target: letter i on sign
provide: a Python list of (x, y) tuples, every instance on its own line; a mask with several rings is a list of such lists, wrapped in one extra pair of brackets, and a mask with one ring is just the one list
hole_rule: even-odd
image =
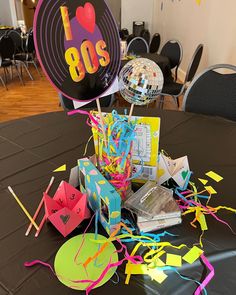
[(71, 28), (70, 21), (69, 17), (68, 8), (64, 6), (61, 6), (60, 9), (62, 17), (63, 24), (65, 32), (65, 36), (67, 41), (73, 40)]

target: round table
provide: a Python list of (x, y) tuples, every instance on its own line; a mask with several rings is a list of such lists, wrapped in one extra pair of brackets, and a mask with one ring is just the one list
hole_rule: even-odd
[[(64, 112), (55, 112), (3, 123), (0, 124), (0, 206), (1, 210), (0, 219), (1, 228), (0, 233), (0, 294), (32, 295), (51, 294), (63, 295), (72, 294), (85, 294), (65, 287), (54, 276), (48, 269), (40, 266), (32, 268), (24, 268), (24, 262), (39, 259), (53, 265), (55, 255), (59, 248), (69, 237), (65, 239), (50, 225), (45, 226), (38, 238), (34, 238), (33, 230), (28, 238), (24, 236), (28, 223), (27, 219), (7, 190), (7, 186), (11, 186), (29, 211), (33, 214), (52, 175), (57, 178), (50, 193), (51, 196), (62, 179), (68, 180), (70, 169), (76, 165), (78, 159), (82, 157), (86, 143), (91, 133), (84, 116), (80, 115), (69, 117)], [(135, 108), (135, 115), (160, 116), (161, 122), (160, 148), (164, 150), (174, 158), (188, 155), (191, 170), (194, 172), (193, 179), (204, 178), (206, 172), (213, 170), (225, 178), (222, 182), (213, 185), (218, 194), (213, 196), (210, 203), (212, 206), (223, 205), (236, 208), (236, 202), (234, 182), (236, 178), (236, 123), (224, 119), (173, 111), (164, 111), (155, 109)], [(233, 294), (236, 287), (235, 273), (236, 257), (236, 238), (226, 226), (207, 216), (207, 222), (209, 230), (204, 233), (203, 242), (206, 256), (215, 268), (215, 277), (207, 287), (208, 294)], [(198, 285), (191, 282), (184, 281), (175, 273), (168, 273), (169, 277), (161, 285), (153, 281), (148, 276), (132, 276), (129, 286), (124, 284), (124, 266), (118, 270), (120, 281), (117, 286), (112, 281), (90, 293), (95, 295), (124, 294), (149, 295), (164, 294), (192, 294)], [(179, 236), (167, 238), (172, 243), (178, 245), (185, 243), (190, 247), (199, 241), (200, 229), (191, 228), (190, 221), (195, 217), (186, 215), (181, 225), (168, 229), (172, 233)], [(200, 281), (206, 274), (204, 267), (199, 262), (185, 266), (179, 269), (180, 273)], [(236, 215), (222, 210), (219, 215), (236, 230)], [(67, 171), (55, 174), (51, 172), (63, 164), (67, 164)], [(88, 155), (93, 154), (93, 144), (91, 143), (88, 150)], [(74, 234), (78, 234), (82, 231), (77, 229)]]

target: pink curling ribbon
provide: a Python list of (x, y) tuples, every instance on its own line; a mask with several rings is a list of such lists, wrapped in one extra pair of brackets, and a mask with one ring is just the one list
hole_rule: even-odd
[(25, 262), (24, 265), (26, 267), (32, 267), (39, 264), (48, 268), (52, 271), (55, 276), (56, 274), (53, 269), (51, 265), (42, 261), (38, 260), (35, 260), (31, 262)]
[(96, 125), (98, 125), (98, 123), (90, 113), (90, 112), (82, 110), (76, 109), (78, 110), (74, 110), (67, 113), (69, 116), (77, 114), (77, 113), (85, 115), (88, 115), (91, 121)]
[(200, 295), (203, 290), (209, 283), (211, 281), (215, 274), (213, 266), (211, 264), (207, 258), (202, 254), (200, 257), (201, 258), (203, 262), (209, 270), (210, 272), (203, 282), (201, 284), (196, 290), (194, 294), (195, 295)]

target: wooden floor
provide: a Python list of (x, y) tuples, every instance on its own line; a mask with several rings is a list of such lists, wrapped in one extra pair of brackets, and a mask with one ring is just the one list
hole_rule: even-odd
[[(34, 78), (33, 82), (25, 72), (24, 77), (25, 86), (22, 86), (15, 72), (12, 80), (9, 79), (7, 86), (8, 86), (8, 91), (3, 88), (0, 82), (0, 122), (6, 121), (10, 120), (34, 115), (49, 112), (56, 111), (60, 111), (63, 109), (59, 105), (58, 95), (56, 91), (47, 80), (43, 74), (41, 70), (40, 71), (43, 77), (40, 77), (34, 68), (30, 67), (30, 70)], [(164, 109), (177, 109), (172, 98), (166, 97), (165, 102)], [(130, 105), (123, 100), (119, 99), (120, 106), (128, 106)], [(3, 78), (3, 72), (0, 71), (0, 74)], [(153, 104), (148, 107), (155, 107), (155, 104)]]

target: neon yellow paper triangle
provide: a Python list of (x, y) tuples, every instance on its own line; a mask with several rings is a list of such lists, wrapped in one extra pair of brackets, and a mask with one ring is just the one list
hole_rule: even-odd
[(204, 179), (198, 178), (199, 181), (204, 185), (206, 185), (208, 182), (209, 181)]
[(199, 6), (201, 4), (201, 0), (196, 0), (196, 2)]
[(67, 164), (63, 165), (53, 171), (54, 172), (61, 172), (66, 171), (66, 165)]
[(213, 194), (217, 194), (217, 193), (213, 187), (211, 186), (205, 186), (205, 188), (209, 193), (213, 195)]

